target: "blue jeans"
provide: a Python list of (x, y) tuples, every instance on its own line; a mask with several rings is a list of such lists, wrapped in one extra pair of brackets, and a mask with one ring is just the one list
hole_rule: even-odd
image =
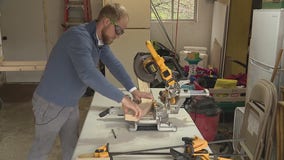
[(79, 111), (78, 106), (70, 107), (65, 107), (53, 104), (47, 101), (41, 97), (36, 94), (34, 94), (32, 101), (33, 106), (33, 110), (35, 118), (35, 138), (28, 156), (28, 160), (47, 160), (50, 152), (53, 146), (58, 134), (60, 139), (62, 151), (62, 160), (71, 160), (79, 135)]

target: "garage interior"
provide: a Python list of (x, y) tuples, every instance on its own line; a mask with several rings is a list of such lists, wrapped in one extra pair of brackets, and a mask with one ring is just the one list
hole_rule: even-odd
[[(100, 125), (105, 120), (95, 116), (104, 106), (99, 106), (103, 103), (107, 106), (118, 105), (109, 100), (94, 101), (96, 95), (101, 96), (89, 88), (79, 102), (80, 120), (80, 136), (72, 159), (85, 160), (79, 156), (97, 149), (102, 142), (110, 142), (116, 153), (120, 148), (119, 144), (123, 145), (122, 149), (133, 148), (139, 151), (142, 143), (137, 141), (142, 137), (153, 148), (167, 144), (171, 146), (177, 144), (175, 139), (170, 144), (165, 142), (170, 138), (161, 137), (166, 136), (175, 138), (181, 135), (194, 137), (192, 133), (197, 133), (210, 144), (204, 149), (210, 152), (210, 159), (215, 159), (219, 156), (236, 160), (243, 159), (284, 160), (284, 100), (284, 78), (283, 73), (284, 58), (282, 54), (284, 46), (284, 13), (284, 0), (181, 0), (175, 1), (183, 4), (189, 2), (194, 4), (195, 16), (189, 21), (181, 19), (159, 21), (158, 17), (153, 21), (154, 3), (159, 0), (82, 0), (89, 2), (89, 17), (78, 23), (89, 22), (98, 16), (98, 12), (105, 4), (117, 2), (124, 4), (132, 17), (125, 34), (116, 40), (111, 46), (114, 53), (124, 66), (136, 85), (145, 90), (160, 88), (165, 89), (165, 82), (141, 82), (133, 61), (136, 54), (143, 52), (149, 52), (144, 42), (151, 39), (155, 47), (161, 47), (156, 51), (166, 51), (171, 57), (177, 55), (179, 64), (183, 70), (189, 72), (186, 76), (186, 85), (182, 84), (181, 90), (185, 92), (192, 89), (208, 91), (208, 99), (192, 99), (196, 96), (189, 96), (180, 108), (184, 111), (188, 117), (183, 119), (179, 119), (183, 114), (173, 118), (179, 123), (177, 129), (172, 133), (161, 132), (161, 136), (151, 131), (141, 132), (137, 131), (137, 140), (133, 137), (133, 132), (129, 131), (127, 127), (114, 127), (117, 122), (110, 126), (106, 120), (106, 125)], [(31, 0), (24, 2), (18, 0), (18, 7), (5, 0), (0, 0), (0, 135), (0, 160), (12, 159), (17, 160), (26, 159), (34, 138), (35, 123), (31, 100), (34, 92), (40, 81), (46, 63), (52, 49), (60, 35), (68, 29), (68, 25), (78, 25), (69, 23), (68, 16), (82, 16), (77, 9), (74, 13), (68, 13), (68, 3), (81, 0), (42, 0), (35, 2)], [(60, 142), (58, 137), (49, 156), (49, 160), (58, 160), (62, 159)], [(118, 88), (124, 88), (102, 64), (100, 69), (108, 81)], [(267, 11), (280, 17), (277, 21), (264, 21), (265, 17), (261, 14)], [(264, 68), (269, 72), (259, 71), (254, 65), (266, 66), (258, 60), (259, 57), (272, 63)], [(102, 132), (93, 133), (89, 126), (95, 121), (99, 122), (94, 127), (99, 127)], [(199, 119), (203, 113), (202, 106), (207, 111), (214, 111), (213, 116), (209, 114)], [(133, 141), (127, 143), (123, 141), (128, 135)], [(194, 64), (190, 58), (197, 56), (198, 62)], [(106, 131), (109, 126), (113, 127), (111, 135)], [(259, 52), (268, 54), (265, 56), (256, 56)], [(198, 81), (199, 75), (207, 77)], [(124, 159), (134, 159), (131, 154)], [(194, 131), (182, 130), (192, 127)], [(151, 143), (156, 137), (157, 145)], [(259, 34), (259, 29), (266, 34)], [(190, 74), (198, 76), (190, 78)], [(271, 24), (266, 27), (256, 27)], [(30, 19), (23, 19), (30, 15)], [(214, 125), (213, 129), (206, 129)], [(266, 40), (257, 40), (259, 37)], [(134, 146), (125, 146), (126, 143)], [(170, 0), (173, 5), (175, 0)], [(87, 18), (84, 14), (81, 18)], [(206, 136), (213, 136), (213, 139)]]

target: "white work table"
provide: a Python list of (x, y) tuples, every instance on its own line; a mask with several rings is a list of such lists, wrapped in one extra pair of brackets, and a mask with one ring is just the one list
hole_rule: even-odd
[[(98, 114), (111, 106), (121, 106), (121, 104), (113, 101), (103, 96), (98, 93), (95, 93), (88, 113), (83, 127), (76, 147), (72, 159), (75, 160), (78, 155), (86, 153), (91, 153), (95, 151), (95, 149), (109, 142), (109, 152), (122, 152), (155, 148), (172, 146), (179, 145), (183, 145), (182, 137), (192, 137), (197, 136), (202, 138), (202, 136), (191, 118), (187, 112), (182, 108), (180, 110), (178, 114), (170, 114), (170, 121), (178, 127), (176, 132), (147, 131), (129, 131), (128, 122), (125, 121), (123, 116), (118, 116), (108, 115), (102, 118), (100, 118)], [(128, 160), (139, 159), (156, 160), (169, 159), (173, 158), (169, 155), (138, 155), (122, 155), (118, 156), (114, 156), (114, 160), (123, 160), (130, 159)], [(161, 89), (151, 89), (151, 90), (156, 100), (157, 99), (159, 90)], [(156, 152), (167, 152), (170, 150), (162, 150)], [(111, 130), (113, 129), (116, 135), (116, 139)], [(175, 148), (178, 150), (183, 151), (177, 148)]]

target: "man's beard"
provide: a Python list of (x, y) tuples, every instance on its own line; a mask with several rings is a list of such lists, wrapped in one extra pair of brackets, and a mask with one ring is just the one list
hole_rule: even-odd
[(113, 41), (113, 40), (108, 37), (107, 34), (104, 33), (106, 33), (104, 28), (102, 31), (102, 40), (104, 44), (110, 45)]

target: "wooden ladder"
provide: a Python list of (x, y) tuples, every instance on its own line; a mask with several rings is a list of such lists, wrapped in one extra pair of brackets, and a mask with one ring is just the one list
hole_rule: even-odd
[(91, 20), (91, 13), (90, 4), (90, 0), (64, 0), (64, 24), (61, 25), (64, 27), (64, 30), (67, 30), (69, 27), (92, 21)]

